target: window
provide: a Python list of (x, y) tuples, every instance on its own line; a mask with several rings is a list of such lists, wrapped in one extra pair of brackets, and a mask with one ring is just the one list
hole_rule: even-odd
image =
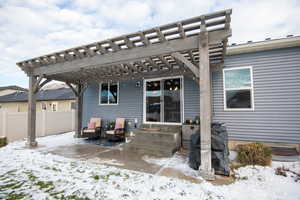
[(55, 111), (54, 112), (58, 110), (58, 103), (56, 102), (52, 102), (51, 105), (51, 111)]
[(42, 103), (41, 105), (41, 109), (44, 110), (48, 109), (47, 108), (47, 107), (46, 103)]
[(113, 105), (118, 104), (119, 90), (119, 84), (117, 83), (101, 83), (99, 86), (99, 101), (101, 105)]
[(71, 110), (76, 109), (76, 103), (74, 102), (70, 102), (70, 108)]
[(225, 69), (223, 70), (224, 90), (224, 109), (227, 110), (253, 110), (254, 108), (253, 95), (253, 84), (252, 71), (252, 67), (237, 67), (239, 68), (235, 68)]

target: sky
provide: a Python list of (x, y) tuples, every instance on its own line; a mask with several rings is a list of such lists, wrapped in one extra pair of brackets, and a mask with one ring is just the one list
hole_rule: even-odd
[(295, 35), (300, 35), (300, 0), (194, 0), (0, 0), (0, 47), (1, 51), (0, 66), (0, 86), (9, 85), (18, 85), (24, 87), (28, 87), (28, 79), (24, 72), (16, 66), (16, 62), (73, 47), (99, 41), (123, 34), (129, 33), (180, 20), (229, 8), (233, 9), (231, 25), (232, 29), (232, 36), (229, 40), (229, 44), (234, 43), (243, 43), (249, 41), (259, 41), (268, 38), (280, 38), (285, 37), (290, 34)]

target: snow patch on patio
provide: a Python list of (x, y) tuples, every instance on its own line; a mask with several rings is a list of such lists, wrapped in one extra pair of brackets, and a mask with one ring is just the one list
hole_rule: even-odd
[(114, 159), (107, 159), (95, 157), (91, 159), (86, 160), (89, 162), (91, 162), (97, 164), (113, 165), (114, 166), (124, 166), (124, 163), (122, 163)]
[[(292, 173), (288, 173), (287, 177), (275, 175), (275, 169), (279, 166), (284, 166), (299, 173), (300, 169), (300, 162), (286, 163), (278, 162), (274, 162), (272, 167), (250, 166), (240, 168), (235, 171), (237, 179), (235, 183), (229, 185), (215, 186), (208, 182), (204, 181), (200, 184), (191, 183), (180, 179), (165, 177), (123, 169), (111, 166), (73, 159), (51, 154), (46, 154), (43, 149), (52, 148), (63, 145), (67, 145), (81, 143), (80, 140), (73, 138), (73, 133), (68, 133), (63, 135), (44, 137), (38, 139), (40, 146), (38, 149), (28, 149), (24, 148), (24, 142), (18, 142), (12, 143), (0, 149), (0, 199), (6, 199), (12, 195), (20, 195), (25, 199), (35, 199), (39, 200), (48, 199), (60, 199), (62, 195), (66, 198), (83, 197), (90, 199), (158, 199), (162, 200), (167, 199), (188, 199), (192, 200), (207, 199), (231, 200), (258, 199), (270, 200), (275, 199), (300, 199), (300, 181), (296, 182)], [(144, 158), (149, 162), (156, 163), (165, 167), (169, 166), (185, 171), (186, 164), (187, 160), (182, 159), (178, 154), (171, 158), (154, 160), (148, 157)]]
[(172, 157), (164, 158), (157, 158), (149, 156), (143, 156), (143, 160), (149, 163), (154, 164), (161, 166), (162, 166), (161, 170), (159, 172), (166, 168), (170, 168), (175, 169), (183, 173), (184, 175), (189, 176), (202, 180), (203, 179), (199, 176), (199, 172), (197, 170), (193, 170), (193, 169), (189, 167), (188, 162), (188, 158), (176, 154)]

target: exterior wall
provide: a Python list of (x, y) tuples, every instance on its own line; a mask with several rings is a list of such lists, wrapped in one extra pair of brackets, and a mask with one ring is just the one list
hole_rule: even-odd
[(213, 75), (213, 84), (214, 120), (226, 123), (230, 138), (234, 140), (244, 140), (289, 143), (300, 143), (300, 55), (300, 48), (288, 48), (268, 51), (227, 56), (225, 60), (225, 67), (253, 66), (254, 100), (254, 111), (224, 111), (223, 96), (223, 80), (222, 73), (218, 72)]
[(142, 80), (140, 87), (136, 87), (136, 81), (130, 80), (132, 81), (123, 81), (119, 83), (119, 100), (118, 105), (99, 105), (99, 84), (92, 84), (88, 87), (84, 93), (83, 108), (83, 121), (82, 126), (85, 127), (91, 117), (99, 117), (103, 119), (102, 123), (106, 123), (109, 120), (114, 120), (118, 117), (124, 117), (129, 124), (126, 126), (129, 128), (133, 128), (134, 124), (134, 119), (137, 118), (138, 120), (138, 124), (142, 123), (143, 99), (143, 85)]
[[(136, 85), (137, 80), (132, 80), (128, 81), (123, 81), (119, 83), (119, 101), (118, 105), (99, 105), (99, 84), (91, 84), (86, 90), (84, 94), (83, 107), (83, 121), (82, 126), (85, 127), (91, 117), (98, 117), (102, 118), (104, 123), (109, 120), (114, 120), (118, 117), (124, 117), (129, 124), (126, 126), (129, 128), (134, 128), (134, 119), (138, 119), (138, 127), (143, 121), (143, 82), (144, 81), (140, 80), (141, 85), (138, 88)], [(189, 119), (194, 119), (199, 111), (199, 88), (197, 85), (197, 83), (190, 78), (184, 76), (184, 120)]]
[(18, 90), (7, 89), (5, 90), (0, 91), (0, 96), (2, 96), (6, 95), (11, 94), (17, 91)]
[[(300, 143), (300, 55), (300, 48), (287, 48), (267, 51), (226, 56), (225, 61), (225, 66), (230, 67), (253, 66), (254, 98), (255, 111), (224, 111), (223, 96), (223, 81), (222, 72), (214, 72), (212, 76), (213, 92), (213, 121), (225, 122), (229, 133), (230, 140), (256, 141), (290, 143)], [(83, 126), (86, 126), (88, 121), (92, 117), (101, 117), (105, 120), (112, 120), (118, 117), (123, 117), (132, 122), (137, 117), (139, 124), (142, 122), (143, 108), (143, 86), (139, 87), (135, 86), (136, 81), (125, 81), (120, 83), (119, 100), (119, 105), (98, 105), (99, 97), (99, 86), (96, 84), (90, 85), (84, 94), (83, 117)], [(199, 89), (197, 83), (190, 78), (184, 76), (184, 120), (189, 119), (193, 119), (199, 114)]]
[[(46, 105), (47, 111), (51, 111), (51, 106), (50, 104), (54, 102), (57, 102), (58, 106), (58, 111), (67, 111), (71, 110), (71, 102), (75, 102), (75, 100), (60, 100), (56, 101), (38, 101), (36, 105), (36, 108), (37, 112), (42, 111), (42, 104), (45, 103)], [(26, 102), (9, 102), (5, 103), (0, 103), (2, 107), (1, 109), (2, 111), (11, 112), (27, 112), (28, 108), (28, 103)]]

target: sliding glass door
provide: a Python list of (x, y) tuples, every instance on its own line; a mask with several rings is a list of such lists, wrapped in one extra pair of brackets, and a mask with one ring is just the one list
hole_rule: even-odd
[(144, 113), (145, 117), (145, 122), (164, 123), (181, 123), (182, 115), (182, 78), (165, 78), (167, 79), (153, 80), (146, 80), (145, 83), (145, 109)]

